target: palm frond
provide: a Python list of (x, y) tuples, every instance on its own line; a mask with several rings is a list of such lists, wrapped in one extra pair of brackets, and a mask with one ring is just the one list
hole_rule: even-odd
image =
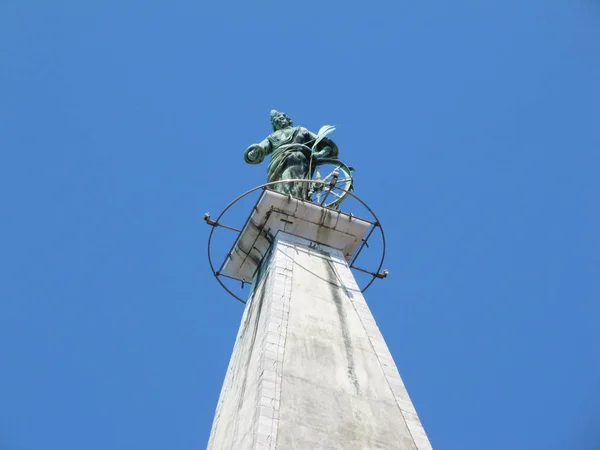
[(317, 137), (313, 145), (312, 150), (314, 151), (317, 147), (321, 140), (336, 129), (336, 127), (334, 126), (329, 125), (325, 125), (320, 128), (320, 129), (317, 135)]

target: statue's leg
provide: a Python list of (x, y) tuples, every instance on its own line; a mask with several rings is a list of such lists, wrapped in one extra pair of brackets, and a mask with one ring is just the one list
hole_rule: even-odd
[[(272, 189), (278, 192), (285, 193), (283, 194), (288, 194), (289, 192), (288, 193), (289, 190), (287, 186), (288, 183), (279, 183), (269, 187)], [(280, 181), (278, 180), (273, 180), (276, 181)]]
[(272, 182), (279, 181), (279, 183), (273, 185), (269, 188), (285, 194), (291, 194), (291, 188), (290, 185), (292, 184), (284, 181), (292, 178), (290, 171), (290, 167), (289, 167), (278, 173), (273, 174), (267, 181)]
[[(291, 182), (286, 182), (279, 185), (279, 191), (283, 193), (288, 194), (296, 195), (294, 192), (294, 187), (295, 183)], [(296, 179), (295, 175), (294, 166), (290, 166), (283, 171), (281, 179), (283, 180)]]
[[(308, 160), (302, 152), (291, 152), (285, 160), (284, 166), (285, 168), (282, 173), (280, 178), (281, 180), (302, 179), (308, 179)], [(276, 190), (283, 193), (292, 195), (301, 198), (306, 198), (308, 190), (308, 183), (294, 182), (287, 182), (277, 186)]]
[[(303, 157), (297, 164), (290, 168), (290, 178), (295, 179), (307, 179), (308, 167), (306, 160)], [(295, 182), (297, 183), (290, 183), (291, 192), (294, 196), (305, 199), (307, 198), (307, 193), (309, 188), (308, 183)]]

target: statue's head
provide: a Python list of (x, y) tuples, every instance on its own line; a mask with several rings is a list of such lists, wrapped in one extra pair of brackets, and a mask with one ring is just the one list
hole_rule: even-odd
[(274, 110), (271, 110), (270, 117), (271, 115), (271, 123), (274, 131), (282, 129), (293, 126), (293, 122), (285, 113)]

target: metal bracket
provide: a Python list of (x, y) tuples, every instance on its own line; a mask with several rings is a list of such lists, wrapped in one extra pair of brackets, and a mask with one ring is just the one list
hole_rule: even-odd
[(214, 227), (218, 225), (217, 222), (211, 220), (211, 216), (209, 212), (206, 212), (203, 217), (207, 224)]
[(214, 227), (220, 227), (241, 233), (241, 230), (236, 228), (221, 224), (215, 221), (211, 220), (210, 215), (210, 213), (206, 212), (203, 217), (207, 224), (208, 225)]
[(361, 272), (366, 273), (374, 277), (381, 279), (387, 278), (390, 272), (386, 269), (381, 272), (373, 272), (351, 265), (350, 268)]

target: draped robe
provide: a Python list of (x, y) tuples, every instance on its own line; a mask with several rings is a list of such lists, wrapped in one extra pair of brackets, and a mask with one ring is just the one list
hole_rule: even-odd
[[(253, 149), (258, 153), (254, 159), (250, 160), (247, 151), (245, 155), (246, 162), (254, 164), (261, 163), (266, 155), (271, 154), (271, 158), (267, 168), (267, 178), (268, 182), (292, 179), (311, 179), (316, 165), (310, 163), (312, 146), (317, 136), (305, 128), (301, 127), (289, 127), (276, 131)], [(272, 188), (277, 191), (291, 194), (297, 197), (306, 198), (308, 193), (308, 183), (290, 183), (275, 184)], [(328, 138), (323, 138), (318, 144), (315, 152), (327, 149), (325, 158), (337, 158), (339, 152), (336, 144)]]

